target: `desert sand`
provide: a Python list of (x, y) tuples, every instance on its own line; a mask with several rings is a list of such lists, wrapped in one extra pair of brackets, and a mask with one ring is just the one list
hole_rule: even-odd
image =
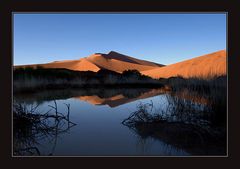
[(187, 60), (173, 64), (159, 68), (154, 69), (145, 71), (141, 71), (142, 74), (149, 76), (153, 78), (167, 78), (177, 76), (179, 75), (186, 78), (193, 77), (201, 77), (205, 78), (209, 77), (222, 75), (226, 75), (226, 52), (225, 50), (221, 50), (216, 52), (197, 57)]

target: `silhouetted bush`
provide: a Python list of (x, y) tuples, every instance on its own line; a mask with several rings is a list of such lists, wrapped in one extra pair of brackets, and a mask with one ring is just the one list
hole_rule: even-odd
[(126, 77), (133, 76), (137, 77), (141, 77), (142, 76), (140, 72), (137, 70), (127, 70), (123, 71), (122, 75)]

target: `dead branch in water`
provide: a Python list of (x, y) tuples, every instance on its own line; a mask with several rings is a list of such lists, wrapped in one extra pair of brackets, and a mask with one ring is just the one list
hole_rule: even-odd
[[(71, 127), (75, 126), (76, 124), (70, 121), (70, 104), (63, 103), (67, 106), (67, 114), (65, 114), (58, 112), (57, 102), (54, 99), (54, 105), (47, 105), (52, 108), (45, 113), (40, 113), (36, 111), (39, 105), (35, 106), (31, 105), (29, 109), (24, 103), (18, 103), (14, 102), (13, 108), (14, 138), (14, 155), (22, 155), (26, 154), (33, 155), (40, 155), (40, 151), (38, 149), (36, 145), (42, 139), (51, 139), (52, 137), (54, 143), (54, 147), (56, 146), (58, 135), (69, 131)], [(49, 114), (53, 110), (56, 112), (53, 114)], [(63, 126), (67, 123), (67, 127)], [(52, 152), (49, 154), (53, 154), (53, 150)]]

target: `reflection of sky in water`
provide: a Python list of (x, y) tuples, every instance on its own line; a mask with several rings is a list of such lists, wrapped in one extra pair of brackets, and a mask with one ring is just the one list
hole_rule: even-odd
[[(62, 103), (68, 103), (71, 105), (70, 110), (70, 120), (78, 125), (71, 128), (69, 132), (63, 134), (58, 136), (57, 143), (53, 155), (125, 155), (189, 155), (184, 151), (158, 140), (152, 138), (142, 139), (127, 127), (121, 124), (122, 120), (129, 116), (129, 114), (136, 110), (137, 103), (150, 103), (150, 99), (156, 107), (156, 109), (165, 107), (166, 105), (165, 95), (160, 95), (139, 100), (128, 103), (112, 108), (107, 105), (94, 105), (84, 101), (74, 98), (63, 100), (57, 100), (57, 103), (59, 112), (63, 113), (67, 111), (66, 106)], [(42, 154), (47, 154), (53, 149), (53, 143), (48, 140), (40, 141), (41, 145), (39, 148)], [(54, 101), (48, 101), (41, 104), (38, 109), (41, 112), (45, 112), (51, 108), (47, 105), (54, 105)]]

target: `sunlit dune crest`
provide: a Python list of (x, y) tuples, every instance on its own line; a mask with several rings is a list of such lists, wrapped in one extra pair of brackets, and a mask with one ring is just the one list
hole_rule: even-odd
[(163, 67), (145, 71), (141, 71), (142, 74), (147, 75), (153, 78), (167, 78), (180, 75), (181, 76), (186, 78), (193, 77), (206, 77), (213, 76), (226, 75), (226, 50), (222, 50), (209, 54), (197, 57), (184, 61), (173, 64)]

